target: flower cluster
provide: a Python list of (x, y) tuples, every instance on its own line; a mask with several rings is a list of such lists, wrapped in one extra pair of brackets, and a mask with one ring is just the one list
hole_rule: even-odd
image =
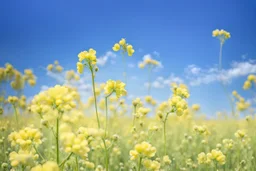
[(158, 161), (154, 160), (147, 159), (143, 160), (143, 165), (147, 170), (152, 171), (159, 171), (161, 166), (161, 165)]
[(30, 69), (25, 69), (24, 72), (24, 80), (27, 81), (30, 86), (35, 86), (36, 82), (36, 78), (35, 75), (34, 75), (32, 70)]
[(251, 74), (251, 75), (248, 76), (246, 81), (244, 82), (243, 89), (246, 90), (250, 89), (252, 87), (253, 83), (256, 84), (256, 76)]
[(149, 143), (144, 141), (144, 142), (135, 145), (134, 150), (131, 150), (130, 153), (130, 159), (133, 160), (137, 159), (138, 158), (151, 158), (155, 156), (156, 152), (156, 148), (154, 147)]
[(63, 67), (61, 66), (57, 60), (53, 62), (55, 63), (54, 64), (50, 64), (47, 66), (47, 70), (51, 72), (57, 73), (61, 73), (63, 71)]
[(11, 163), (12, 168), (13, 167), (16, 167), (20, 165), (26, 166), (30, 166), (34, 165), (34, 160), (38, 158), (38, 157), (39, 156), (35, 155), (29, 151), (26, 151), (20, 150), (18, 153), (14, 151), (9, 154), (9, 159)]
[(62, 140), (65, 151), (69, 153), (72, 152), (80, 156), (85, 159), (87, 157), (87, 153), (91, 150), (90, 149), (88, 146), (88, 142), (85, 138), (83, 134), (79, 134), (77, 135), (72, 132), (67, 132), (69, 133), (63, 133), (62, 137), (61, 135), (61, 140)]
[(79, 62), (77, 62), (77, 69), (78, 73), (82, 74), (84, 70), (85, 67), (87, 67), (91, 70), (95, 69), (96, 67), (97, 59), (96, 55), (96, 51), (93, 49), (91, 48), (87, 51), (83, 51), (78, 54)]
[(66, 72), (66, 80), (70, 81), (74, 81), (72, 80), (77, 81), (81, 78), (80, 77), (78, 74), (76, 74), (74, 70), (70, 70)]
[(133, 48), (133, 46), (125, 42), (127, 41), (123, 38), (119, 41), (119, 43), (114, 44), (113, 48), (111, 48), (115, 51), (119, 51), (121, 49), (123, 53), (126, 53), (127, 51), (128, 56), (132, 56), (135, 51)]
[(179, 96), (186, 99), (189, 98), (190, 94), (189, 95), (189, 91), (186, 85), (185, 84), (181, 84), (177, 85), (178, 84), (174, 83), (172, 85), (171, 83), (171, 88), (174, 96)]
[(125, 83), (122, 82), (118, 80), (119, 81), (109, 80), (108, 80), (105, 86), (104, 91), (105, 89), (105, 94), (108, 95), (113, 94), (111, 93), (115, 93), (117, 98), (120, 98), (121, 96), (125, 96), (127, 93), (125, 89)]
[(59, 166), (57, 165), (58, 164), (52, 161), (48, 161), (43, 164), (42, 165), (40, 164), (32, 168), (31, 171), (59, 171)]
[(230, 33), (222, 29), (221, 30), (217, 29), (213, 31), (212, 34), (213, 37), (216, 37), (221, 41), (222, 45), (225, 41), (226, 40), (230, 38), (231, 37)]
[(153, 106), (155, 106), (157, 103), (153, 98), (152, 96), (145, 96), (145, 101), (149, 104)]
[(41, 113), (41, 115), (43, 111), (47, 111), (49, 108), (56, 109), (60, 112), (63, 112), (67, 110), (71, 110), (71, 109), (76, 107), (75, 99), (76, 93), (77, 92), (71, 91), (71, 93), (69, 87), (57, 85), (45, 91), (40, 93), (33, 98), (32, 103), (31, 110), (35, 113)]
[(235, 98), (236, 98), (237, 102), (236, 103), (236, 107), (238, 111), (244, 111), (250, 107), (250, 103), (245, 101), (245, 99), (239, 95), (236, 91), (233, 91), (232, 93)]
[(222, 144), (223, 142), (224, 147), (229, 150), (233, 149), (235, 143), (234, 140), (230, 139), (223, 139)]
[(12, 146), (16, 146), (17, 145), (23, 150), (30, 150), (33, 145), (38, 145), (42, 143), (42, 136), (41, 132), (38, 129), (27, 127), (17, 132), (16, 131), (11, 133), (8, 137), (8, 139), (11, 143)]
[(159, 66), (160, 62), (159, 64), (159, 61), (155, 60), (148, 56), (149, 57), (145, 57), (143, 61), (139, 63), (139, 68), (143, 69), (144, 68), (147, 66), (151, 69), (157, 66)]
[(210, 132), (205, 125), (201, 126), (197, 125), (196, 124), (193, 128), (194, 131), (199, 134), (204, 135), (209, 135), (210, 133)]
[(199, 154), (198, 155), (198, 159), (197, 157), (198, 163), (199, 164), (209, 164), (213, 161), (215, 160), (215, 161), (219, 163), (217, 164), (224, 165), (226, 162), (226, 156), (219, 150), (213, 149), (211, 152), (206, 154), (203, 152)]
[(176, 113), (179, 117), (180, 116), (184, 114), (187, 114), (188, 112), (188, 105), (185, 99), (180, 96), (176, 95), (172, 96), (169, 100), (169, 103), (172, 107), (173, 111), (176, 111)]

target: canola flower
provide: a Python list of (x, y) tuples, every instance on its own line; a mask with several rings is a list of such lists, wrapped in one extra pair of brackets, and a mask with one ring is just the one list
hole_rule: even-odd
[(58, 63), (60, 62), (56, 60), (56, 62), (55, 60), (53, 64), (48, 64), (47, 69), (46, 67), (47, 71), (57, 73), (61, 73), (63, 71), (63, 67)]
[(58, 171), (60, 170), (58, 165), (56, 165), (58, 164), (52, 161), (47, 161), (47, 162), (41, 165), (41, 164), (38, 165), (32, 168), (31, 171)]
[(112, 48), (113, 51), (121, 51), (122, 56), (123, 60), (124, 68), (124, 72), (123, 74), (125, 79), (125, 83), (127, 83), (126, 76), (127, 78), (126, 67), (127, 69), (125, 59), (125, 54), (129, 55), (127, 56), (131, 56), (133, 55), (135, 51), (132, 45), (127, 43), (126, 40), (127, 39), (122, 38), (117, 44), (116, 42)]
[(96, 91), (95, 84), (95, 80), (96, 72), (98, 71), (98, 67), (96, 66), (97, 62), (96, 51), (93, 49), (91, 48), (87, 51), (83, 51), (78, 54), (79, 62), (77, 62), (77, 69), (78, 73), (82, 74), (84, 72), (84, 68), (88, 68), (91, 74), (92, 86), (93, 93), (94, 97), (94, 103), (96, 115), (98, 126), (99, 129), (101, 127), (100, 124), (98, 111), (97, 102)]
[(136, 144), (133, 151), (132, 149), (130, 152), (130, 158), (131, 160), (135, 160), (137, 159), (139, 160), (138, 167), (138, 171), (140, 171), (142, 162), (142, 159), (149, 159), (155, 156), (156, 152), (156, 148), (152, 146), (152, 145), (147, 142), (143, 142), (139, 144)]
[[(88, 170), (103, 171), (134, 170), (138, 171), (147, 170), (151, 171), (176, 170), (255, 170), (255, 143), (254, 126), (256, 121), (254, 116), (253, 101), (249, 106), (246, 99), (242, 97), (234, 90), (233, 94), (237, 105), (237, 111), (245, 113), (246, 117), (229, 118), (228, 114), (219, 111), (219, 118), (209, 119), (202, 114), (204, 108), (200, 109), (200, 104), (189, 105), (188, 100), (190, 93), (188, 87), (183, 84), (171, 84), (172, 95), (164, 101), (157, 102), (154, 97), (149, 95), (138, 98), (123, 100), (123, 96), (127, 95), (125, 84), (120, 81), (109, 80), (105, 83), (98, 83), (93, 86), (93, 94), (82, 102), (83, 97), (75, 87), (64, 85), (57, 85), (39, 93), (31, 101), (21, 93), (27, 83), (33, 86), (33, 81), (29, 83), (29, 80), (38, 80), (31, 69), (24, 70), (24, 74), (16, 69), (11, 64), (7, 64), (0, 69), (0, 85), (10, 85), (17, 92), (16, 96), (10, 96), (8, 91), (0, 95), (0, 147), (2, 151), (0, 152), (1, 170), (30, 170), (34, 171), (59, 170)], [(87, 67), (91, 73), (93, 82), (98, 70), (97, 65), (96, 51), (90, 50), (79, 54), (78, 72), (83, 73)], [(65, 83), (76, 81), (79, 76), (74, 70), (66, 71)], [(249, 75), (244, 86), (246, 90), (254, 91), (255, 75)], [(10, 110), (11, 105), (17, 109), (19, 125), (15, 123), (15, 118), (10, 116), (16, 110)], [(56, 61), (50, 68), (51, 72), (60, 73), (53, 68), (58, 65)], [(93, 103), (100, 122), (94, 120), (94, 114)], [(105, 126), (100, 128), (99, 123), (107, 122)], [(5, 111), (5, 115), (1, 115), (1, 109)], [(97, 113), (97, 104), (100, 108)], [(32, 114), (37, 113), (39, 118)]]

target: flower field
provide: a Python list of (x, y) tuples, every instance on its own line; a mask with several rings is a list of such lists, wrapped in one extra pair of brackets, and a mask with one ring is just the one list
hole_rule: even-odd
[[(190, 97), (189, 85), (175, 83), (169, 84), (171, 96), (165, 101), (159, 102), (151, 96), (151, 84), (149, 76), (148, 94), (143, 97), (136, 97), (129, 103), (126, 97), (130, 93), (126, 88), (126, 79), (128, 71), (124, 68), (123, 78), (116, 80), (110, 79), (104, 83), (96, 82), (97, 73), (101, 72), (97, 64), (97, 56), (96, 49), (91, 48), (78, 53), (77, 63), (72, 64), (77, 67), (77, 71), (71, 70), (65, 73), (66, 85), (56, 85), (38, 93), (30, 101), (23, 92), (24, 87), (35, 86), (38, 80), (32, 69), (25, 69), (24, 72), (17, 69), (10, 63), (0, 67), (0, 83), (1, 87), (0, 110), (0, 146), (1, 150), (0, 157), (1, 170), (24, 171), (68, 171), (72, 170), (79, 171), (174, 171), (178, 170), (197, 171), (233, 171), (256, 170), (256, 134), (255, 127), (256, 121), (252, 111), (245, 117), (240, 117), (239, 113), (249, 109), (251, 104), (236, 91), (223, 91), (230, 101), (230, 113), (219, 112), (217, 116), (210, 119), (200, 114), (200, 104), (191, 104), (187, 101)], [(78, 81), (82, 75), (89, 75), (92, 87), (91, 95), (86, 101), (82, 101), (82, 96), (78, 90), (69, 83)], [(120, 53), (124, 63), (126, 58), (132, 57), (135, 51), (129, 40), (122, 39), (110, 46), (114, 52)], [(222, 71), (222, 50), (227, 39), (231, 38), (230, 32), (216, 29), (212, 32), (212, 36), (218, 39), (220, 44), (219, 71)], [(139, 68), (147, 70), (150, 77), (153, 69), (160, 64), (156, 59), (145, 59), (139, 64)], [(245, 91), (253, 91), (256, 81), (256, 75), (249, 75), (242, 86)], [(46, 67), (47, 71), (57, 74), (62, 73), (64, 68), (56, 61)], [(10, 96), (9, 89), (17, 94), (16, 96)], [(226, 85), (220, 81), (221, 86), (226, 90)]]

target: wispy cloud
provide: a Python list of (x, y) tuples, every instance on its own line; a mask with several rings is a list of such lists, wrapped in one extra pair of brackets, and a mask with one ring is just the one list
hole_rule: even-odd
[[(152, 83), (152, 87), (154, 88), (158, 88), (156, 89), (162, 88), (169, 87), (171, 83), (183, 83), (184, 81), (183, 79), (177, 76), (174, 75), (176, 74), (171, 73), (169, 77), (166, 78), (162, 77), (157, 77), (156, 80), (155, 79)], [(148, 87), (149, 85), (148, 81), (147, 83), (144, 84), (145, 87)]]
[(232, 62), (232, 63), (229, 69), (224, 69), (221, 71), (218, 70), (218, 67), (212, 67), (207, 69), (203, 69), (195, 65), (190, 65), (186, 68), (185, 69), (185, 74), (191, 86), (197, 86), (203, 84), (209, 84), (218, 81), (222, 81), (227, 84), (232, 82), (233, 79), (253, 73), (256, 73), (256, 65), (255, 61), (251, 60), (247, 60), (249, 61), (237, 62)]
[(116, 59), (116, 54), (110, 51), (107, 52), (102, 56), (97, 59), (97, 65), (102, 66), (104, 66), (107, 62), (110, 58), (111, 59), (111, 63), (112, 65), (115, 57)]
[(135, 66), (135, 64), (131, 63), (129, 63), (128, 66), (130, 68), (134, 68)]

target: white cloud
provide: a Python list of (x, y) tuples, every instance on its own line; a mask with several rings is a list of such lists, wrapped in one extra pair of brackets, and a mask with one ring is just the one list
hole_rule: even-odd
[(97, 65), (102, 66), (104, 66), (107, 62), (110, 58), (111, 60), (111, 64), (112, 64), (114, 60), (112, 59), (115, 58), (116, 58), (116, 54), (110, 51), (109, 51), (107, 52), (106, 52), (104, 56), (99, 57), (97, 60)]
[(253, 73), (256, 73), (256, 65), (255, 61), (249, 60), (248, 61), (238, 62), (234, 62), (232, 63), (230, 68), (228, 69), (224, 69), (220, 71), (219, 72), (218, 67), (214, 67), (206, 69), (203, 69), (198, 67), (194, 65), (190, 65), (185, 69), (185, 73), (190, 85), (195, 86), (203, 84), (207, 84), (218, 81), (222, 81), (226, 84), (231, 83), (233, 79)]
[[(172, 73), (171, 75), (170, 73), (170, 76), (166, 78), (162, 77), (157, 77), (156, 80), (155, 79), (152, 83), (152, 87), (155, 88), (162, 88), (169, 87), (171, 83), (175, 82), (178, 83), (183, 83), (184, 81), (183, 79), (177, 76), (174, 76), (176, 75)], [(148, 87), (149, 85), (148, 81), (147, 83), (144, 84), (145, 87)]]
[(156, 51), (153, 52), (153, 53), (156, 57), (160, 57), (160, 53)]
[(132, 63), (129, 63), (128, 66), (130, 68), (134, 68), (136, 66)]

